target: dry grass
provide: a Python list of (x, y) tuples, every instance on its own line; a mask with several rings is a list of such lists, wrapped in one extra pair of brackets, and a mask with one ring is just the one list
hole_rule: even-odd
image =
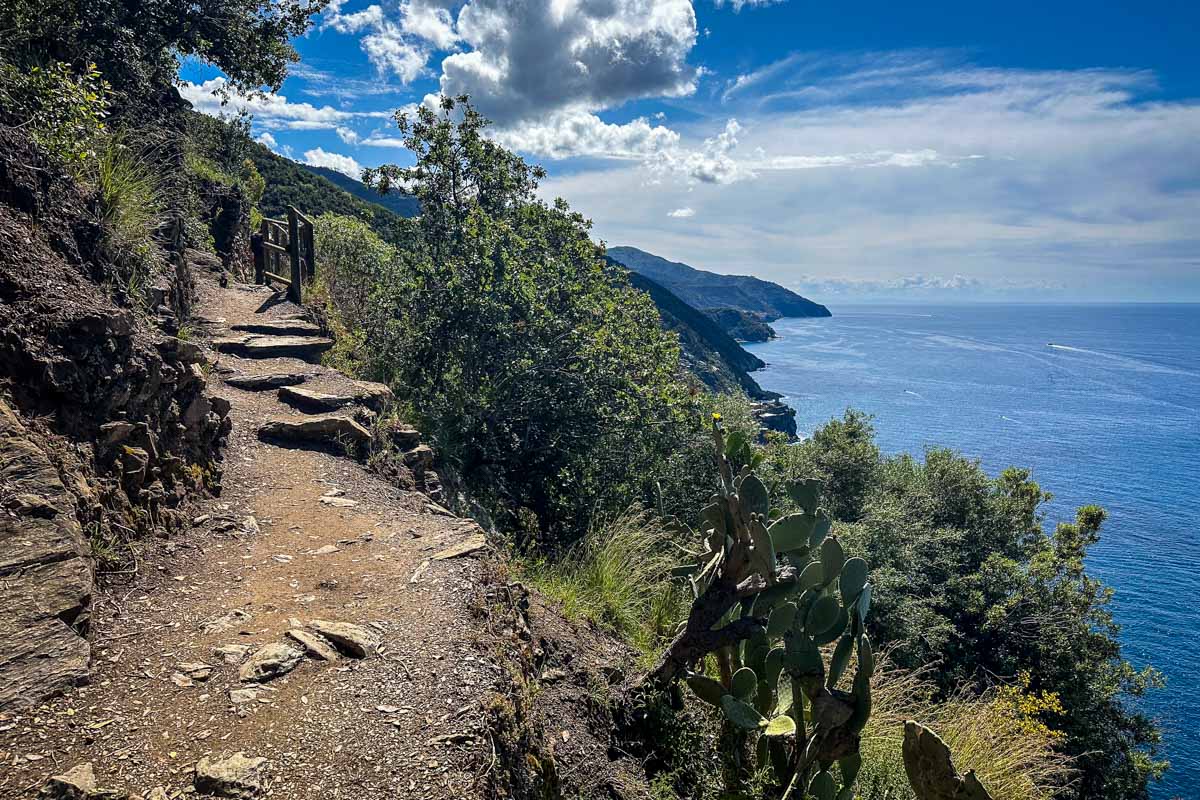
[(976, 697), (961, 693), (941, 701), (933, 701), (933, 685), (922, 672), (908, 673), (891, 666), (884, 660), (873, 680), (873, 706), (871, 719), (863, 734), (862, 751), (864, 765), (857, 784), (860, 800), (915, 800), (905, 774), (901, 754), (904, 721), (912, 718), (931, 728), (948, 744), (960, 774), (972, 769), (995, 800), (1049, 800), (1057, 796), (1075, 775), (1069, 759), (1054, 749), (1056, 735), (1028, 713), (1031, 704), (1014, 702), (1015, 697), (1030, 697), (1008, 689)]

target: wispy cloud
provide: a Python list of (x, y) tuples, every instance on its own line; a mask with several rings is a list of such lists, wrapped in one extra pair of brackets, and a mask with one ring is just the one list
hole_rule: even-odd
[(673, 218), (690, 218), (695, 216), (695, 210), (689, 207), (681, 207), (668, 212), (667, 216)]
[[(882, 292), (918, 291), (897, 283), (913, 275), (948, 281), (963, 275), (983, 281), (956, 291), (991, 291), (990, 286), (1048, 286), (1046, 292), (1092, 297), (1200, 296), (1200, 236), (1195, 229), (1195, 209), (1200, 206), (1200, 101), (1162, 102), (1143, 99), (1154, 91), (1155, 76), (1139, 69), (1049, 71), (983, 68), (963, 62), (960, 55), (922, 52), (872, 54), (836, 59), (837, 71), (806, 54), (788, 59), (757, 78), (747, 78), (718, 110), (737, 117), (736, 143), (720, 151), (745, 178), (721, 183), (697, 181), (685, 172), (625, 166), (561, 177), (546, 184), (545, 193), (565, 196), (596, 222), (597, 233), (609, 242), (628, 243), (701, 267), (728, 272), (751, 272), (788, 284), (800, 274), (856, 282)], [(679, 129), (681, 149), (701, 149), (715, 121), (711, 117)], [(665, 205), (702, 211), (687, 229), (653, 224)]]

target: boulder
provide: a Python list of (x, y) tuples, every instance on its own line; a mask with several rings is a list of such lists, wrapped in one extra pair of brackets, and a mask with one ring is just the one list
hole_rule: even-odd
[(37, 446), (20, 420), (4, 403), (0, 401), (0, 487), (22, 499), (9, 513), (0, 513), (0, 633), (0, 711), (32, 705), (88, 680), (91, 649), (86, 638), (94, 578), (89, 547), (73, 511), (75, 502), (46, 454)]
[(199, 760), (195, 767), (194, 787), (199, 792), (221, 797), (238, 798), (249, 798), (260, 792), (264, 787), (264, 770), (267, 760), (261, 757), (247, 757), (242, 751), (223, 758), (212, 758), (206, 757)]
[(284, 418), (273, 420), (260, 427), (259, 434), (260, 439), (284, 441), (300, 445), (317, 446), (344, 446), (347, 442), (356, 445), (365, 445), (371, 441), (371, 434), (366, 428), (349, 418), (330, 415), (323, 415), (298, 418)]
[(239, 668), (239, 679), (244, 682), (265, 682), (293, 671), (303, 658), (302, 652), (284, 643), (271, 643), (259, 649)]
[(355, 658), (366, 658), (377, 654), (379, 645), (378, 638), (370, 631), (363, 627), (348, 623), (319, 620), (312, 620), (307, 627), (331, 642), (341, 652)]
[(226, 378), (225, 382), (232, 387), (249, 391), (259, 391), (277, 389), (281, 387), (298, 385), (306, 381), (308, 376), (302, 373), (271, 373), (264, 375), (237, 375)]
[(394, 401), (394, 395), (390, 387), (382, 383), (366, 381), (353, 381), (356, 391), (357, 400), (373, 410), (379, 411)]

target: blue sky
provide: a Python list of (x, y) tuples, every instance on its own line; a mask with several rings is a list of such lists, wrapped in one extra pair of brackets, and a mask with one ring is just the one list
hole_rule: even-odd
[[(234, 101), (255, 113), (255, 133), (278, 153), (353, 173), (362, 167), (407, 160), (396, 139), (390, 112), (443, 92), (467, 92), (496, 123), (493, 135), (549, 169), (545, 196), (562, 196), (594, 221), (596, 237), (716, 271), (757, 274), (829, 303), (865, 300), (1200, 300), (1200, 5), (1193, 2), (861, 2), (853, 5), (786, 0), (334, 0), (309, 34), (295, 43), (302, 58), (277, 97)], [(201, 64), (185, 64), (183, 94), (204, 111), (218, 113), (219, 74)]]

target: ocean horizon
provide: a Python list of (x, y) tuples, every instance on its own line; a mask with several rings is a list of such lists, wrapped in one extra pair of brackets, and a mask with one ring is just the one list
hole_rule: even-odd
[(1200, 716), (1200, 700), (1193, 688), (1200, 679), (1200, 610), (1187, 600), (1198, 586), (1192, 570), (1200, 554), (1200, 359), (1200, 303), (1015, 303), (981, 302), (965, 304), (865, 303), (830, 306), (833, 318), (783, 319), (772, 323), (779, 338), (746, 347), (768, 363), (754, 378), (794, 408), (802, 437), (851, 406), (873, 416), (877, 442), (884, 452), (921, 454), (927, 446), (947, 446), (979, 461), (991, 476), (1008, 466), (1030, 467), (1035, 481), (1055, 496), (1044, 508), (1046, 529), (1073, 518), (1076, 507), (1094, 502), (1111, 515), (1088, 559), (1089, 572), (1116, 590), (1111, 609), (1120, 625), (1124, 656), (1136, 666), (1153, 665), (1167, 677), (1167, 687), (1133, 703), (1163, 726), (1163, 754), (1173, 763), (1164, 780), (1150, 788), (1154, 799), (1200, 796), (1200, 735), (1190, 723)]

